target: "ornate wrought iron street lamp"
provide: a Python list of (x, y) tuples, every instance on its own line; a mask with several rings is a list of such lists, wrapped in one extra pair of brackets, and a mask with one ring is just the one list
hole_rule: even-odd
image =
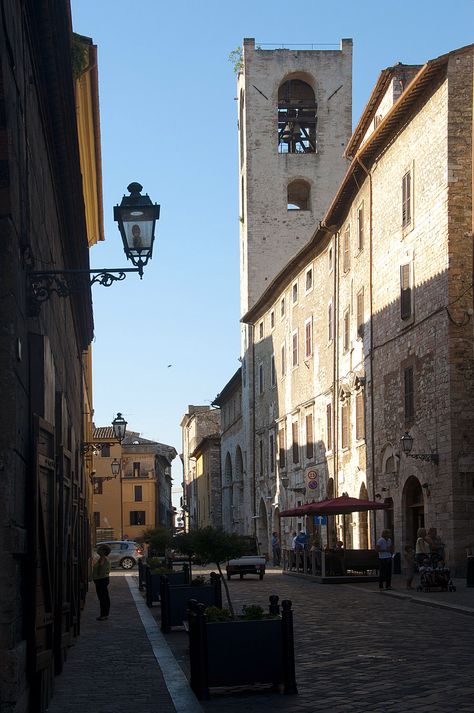
[(33, 309), (37, 312), (41, 304), (50, 298), (54, 293), (61, 297), (68, 297), (72, 294), (83, 290), (95, 284), (100, 284), (109, 288), (114, 282), (125, 280), (126, 273), (137, 272), (142, 279), (144, 267), (152, 257), (156, 221), (160, 215), (160, 205), (152, 203), (148, 195), (141, 195), (142, 186), (138, 183), (134, 182), (127, 186), (131, 196), (124, 196), (121, 203), (114, 208), (114, 218), (117, 222), (122, 238), (126, 257), (137, 267), (133, 268), (105, 268), (88, 270), (78, 269), (47, 271), (30, 271), (29, 276)]
[(104, 448), (119, 444), (122, 442), (125, 436), (126, 432), (127, 421), (123, 417), (120, 411), (112, 422), (113, 433), (114, 435), (114, 440), (100, 440), (96, 439), (90, 442), (83, 442), (82, 447), (83, 453), (91, 453), (102, 450)]
[(401, 437), (400, 442), (401, 440), (402, 449), (406, 456), (424, 461), (432, 462), (438, 465), (439, 463), (439, 453), (434, 452), (427, 454), (412, 454), (411, 452), (413, 445), (414, 439), (409, 432), (405, 432), (405, 434)]

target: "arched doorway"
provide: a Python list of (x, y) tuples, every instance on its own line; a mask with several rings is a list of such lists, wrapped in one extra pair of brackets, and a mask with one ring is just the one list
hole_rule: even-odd
[(223, 488), (222, 496), (223, 524), (225, 530), (231, 532), (233, 529), (232, 504), (232, 463), (229, 451), (226, 455), (224, 471)]
[(414, 476), (410, 476), (407, 480), (404, 487), (402, 500), (404, 516), (404, 535), (406, 543), (414, 545), (416, 541), (416, 534), (418, 529), (425, 526), (425, 520), (423, 496), (422, 488), (418, 478)]
[[(358, 523), (359, 545), (359, 549), (368, 549), (368, 511), (364, 512), (360, 512), (358, 515)], [(360, 488), (359, 495), (359, 499), (368, 500), (368, 492), (365, 483), (362, 483)]]
[(260, 503), (257, 521), (257, 537), (261, 554), (269, 556), (270, 549), (269, 544), (268, 521), (267, 512), (264, 500), (262, 499)]

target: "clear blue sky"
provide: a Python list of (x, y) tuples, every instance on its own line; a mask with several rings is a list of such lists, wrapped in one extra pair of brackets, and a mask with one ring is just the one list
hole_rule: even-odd
[[(282, 0), (213, 0), (166, 2), (158, 0), (72, 0), (74, 30), (91, 38), (98, 44), (105, 226), (106, 242), (93, 248), (91, 260), (95, 267), (118, 267), (126, 265), (119, 234), (113, 219), (113, 205), (120, 201), (130, 181), (138, 181), (161, 208), (153, 257), (141, 282), (135, 274), (111, 288), (93, 287), (95, 338), (93, 347), (95, 424), (108, 425), (118, 410), (124, 413), (131, 429), (181, 450), (180, 421), (189, 404), (209, 404), (238, 367), (239, 347), (238, 169), (237, 150), (236, 81), (227, 55), (247, 37), (255, 37), (257, 44), (339, 44), (341, 38), (353, 38), (353, 124), (357, 122), (381, 69), (396, 63), (420, 63), (474, 41), (474, 0), (444, 0), (337, 0), (290, 5)], [(183, 472), (178, 458), (173, 466), (174, 490), (178, 491)]]

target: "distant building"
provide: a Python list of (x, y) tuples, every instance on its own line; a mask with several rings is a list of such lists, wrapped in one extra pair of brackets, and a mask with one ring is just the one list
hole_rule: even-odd
[[(221, 420), (220, 443), (222, 480), (221, 484), (222, 500), (222, 526), (226, 531), (246, 534), (243, 516), (246, 506), (244, 502), (244, 482), (246, 475), (243, 454), (242, 401), (242, 370), (240, 366), (230, 380), (214, 400), (213, 405), (218, 406), (221, 412)], [(252, 509), (252, 503), (249, 499), (247, 508)]]
[(183, 501), (184, 523), (186, 531), (209, 524), (209, 519), (212, 512), (216, 524), (222, 525), (222, 515), (217, 510), (215, 494), (216, 480), (218, 471), (220, 481), (220, 462), (216, 463), (216, 438), (220, 430), (220, 422), (221, 414), (220, 409), (213, 409), (209, 406), (196, 405), (189, 405), (186, 413), (181, 420), (182, 438), (183, 488)]
[[(178, 453), (173, 447), (140, 437), (139, 433), (128, 431), (122, 444), (102, 447), (94, 457), (93, 494), (93, 513), (96, 541), (112, 539), (141, 539), (145, 530), (160, 525), (173, 529), (174, 513), (171, 501), (171, 463)], [(112, 427), (99, 427), (94, 430), (94, 441), (113, 439)], [(114, 461), (119, 464), (117, 478), (112, 475), (112, 465)]]

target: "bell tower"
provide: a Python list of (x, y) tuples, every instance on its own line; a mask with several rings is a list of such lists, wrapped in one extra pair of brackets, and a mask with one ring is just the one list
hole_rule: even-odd
[(254, 39), (243, 39), (243, 66), (238, 77), (240, 200), (240, 270), (241, 316), (248, 311), (283, 267), (308, 241), (327, 210), (347, 167), (343, 152), (352, 132), (352, 39), (343, 39), (338, 50), (256, 49)]

